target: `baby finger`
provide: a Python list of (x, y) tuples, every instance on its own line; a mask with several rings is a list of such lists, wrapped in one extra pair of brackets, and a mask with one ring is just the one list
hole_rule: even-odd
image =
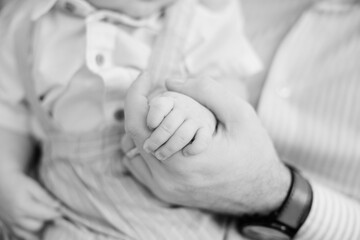
[(198, 129), (198, 126), (191, 120), (187, 120), (179, 127), (171, 138), (162, 146), (158, 149), (155, 153), (156, 158), (162, 161), (170, 157), (170, 156), (184, 148), (187, 144), (189, 144), (194, 137)]
[(174, 106), (174, 99), (170, 97), (159, 96), (161, 97), (156, 97), (150, 100), (149, 105), (149, 111), (147, 117), (147, 125), (150, 129), (154, 129), (159, 126), (159, 125), (168, 114), (170, 113)]
[(195, 155), (200, 153), (206, 149), (206, 148), (209, 144), (211, 140), (213, 132), (208, 128), (207, 127), (203, 127), (199, 129), (198, 130), (195, 135), (193, 142), (187, 146), (183, 149), (183, 154), (186, 156)]
[(143, 147), (146, 152), (153, 152), (166, 142), (175, 132), (180, 126), (184, 121), (184, 117), (181, 111), (179, 111), (175, 109), (175, 110), (171, 111), (171, 112), (153, 132), (150, 137), (146, 140)]

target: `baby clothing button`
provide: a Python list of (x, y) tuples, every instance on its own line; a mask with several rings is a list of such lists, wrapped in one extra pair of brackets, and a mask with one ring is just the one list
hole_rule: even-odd
[(101, 54), (97, 54), (95, 57), (95, 61), (98, 66), (103, 66), (105, 61), (105, 57)]
[(65, 10), (70, 11), (68, 12), (74, 13), (76, 9), (76, 7), (73, 3), (69, 2), (65, 2), (64, 6)]
[(124, 119), (124, 115), (125, 117), (124, 110), (122, 109), (118, 109), (120, 110), (115, 111), (114, 116), (115, 119), (119, 121), (123, 121)]

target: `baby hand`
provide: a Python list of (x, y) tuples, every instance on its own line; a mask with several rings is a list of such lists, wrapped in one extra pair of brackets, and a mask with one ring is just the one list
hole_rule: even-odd
[(185, 156), (198, 154), (207, 147), (216, 128), (216, 120), (214, 115), (206, 108), (188, 96), (173, 92), (166, 92), (151, 99), (149, 103), (149, 111), (147, 117), (147, 125), (153, 131), (149, 138), (146, 140), (143, 147), (145, 151), (153, 153), (155, 157), (161, 160), (165, 160), (175, 153), (182, 150), (182, 152)]
[(13, 234), (22, 239), (39, 239), (36, 235), (43, 227), (46, 222), (54, 219), (60, 217), (60, 213), (56, 209), (60, 206), (36, 181), (22, 173), (18, 172), (5, 174), (0, 177), (0, 219)]

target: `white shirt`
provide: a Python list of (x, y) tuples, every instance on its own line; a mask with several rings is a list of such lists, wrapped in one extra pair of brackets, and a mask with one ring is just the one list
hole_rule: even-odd
[[(263, 61), (265, 68), (263, 72), (249, 80), (249, 85), (251, 100), (257, 107), (259, 115), (272, 137), (281, 158), (302, 170), (310, 180), (314, 191), (314, 203), (309, 217), (295, 239), (304, 240), (360, 240), (360, 174), (360, 105), (360, 7), (344, 0), (328, 1), (311, 5), (311, 1), (285, 0), (244, 0), (244, 11), (246, 22), (246, 29), (257, 52)], [(23, 105), (19, 105), (23, 97), (17, 77), (14, 59), (10, 50), (13, 43), (11, 32), (17, 25), (13, 24), (1, 25), (0, 54), (0, 83), (1, 115), (0, 122), (2, 126), (27, 132), (26, 115)], [(58, 23), (52, 12), (44, 15), (40, 20)], [(67, 21), (75, 24), (71, 28), (75, 34), (80, 27), (73, 18), (67, 17)], [(53, 76), (60, 81), (51, 86), (56, 86), (64, 80)], [(54, 26), (49, 23), (48, 32)], [(103, 87), (102, 81), (98, 81), (99, 86)], [(55, 44), (50, 41), (45, 46)], [(67, 58), (59, 62), (66, 63)], [(4, 36), (3, 29), (8, 33)], [(8, 19), (5, 14), (2, 19)], [(43, 90), (38, 93), (47, 92)]]
[(360, 239), (360, 92), (360, 5), (354, 1), (341, 0), (321, 1), (273, 0), (243, 0), (245, 25), (251, 41), (264, 64), (264, 71), (249, 81), (252, 102), (256, 104), (259, 116), (273, 139), (280, 158), (301, 170), (310, 179), (314, 193), (314, 201), (309, 217), (295, 239), (304, 240), (355, 240)]
[[(32, 129), (29, 125), (31, 114), (25, 104), (25, 94), (17, 71), (21, 71), (18, 67), (14, 52), (16, 45), (14, 34), (21, 26), (25, 13), (31, 9), (34, 23), (34, 35), (31, 41), (33, 54), (32, 59), (33, 77), (36, 84), (36, 89), (44, 107), (51, 115), (57, 125), (65, 131), (73, 132), (90, 131), (100, 127), (105, 124), (113, 124), (121, 114), (127, 89), (140, 72), (146, 68), (153, 44), (162, 26), (162, 19), (159, 14), (143, 20), (136, 20), (119, 13), (94, 8), (82, 0), (32, 0), (30, 1), (12, 1), (4, 10), (0, 24), (0, 114), (0, 126), (26, 133)], [(185, 44), (183, 67), (190, 77), (211, 76), (239, 90), (243, 85), (241, 81), (246, 76), (259, 70), (260, 64), (244, 36), (240, 11), (237, 1), (232, 1), (222, 10), (214, 10), (198, 4), (195, 10), (195, 16), (191, 25)]]

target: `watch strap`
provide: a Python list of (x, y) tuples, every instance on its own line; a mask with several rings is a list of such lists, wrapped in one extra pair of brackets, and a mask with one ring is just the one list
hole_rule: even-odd
[(303, 224), (310, 212), (312, 203), (312, 195), (313, 197), (312, 189), (309, 182), (295, 169), (292, 167), (288, 166), (291, 172), (292, 176), (292, 183), (288, 194), (279, 210), (275, 212), (275, 216), (276, 221), (282, 224), (287, 227), (289, 232), (291, 236), (294, 236)]
[[(291, 173), (291, 183), (287, 194), (283, 202), (279, 208), (266, 216), (262, 215), (245, 216), (245, 217), (238, 219), (238, 228), (240, 232), (251, 239), (257, 236), (255, 239), (292, 239), (301, 227), (307, 218), (310, 212), (312, 204), (313, 194), (310, 183), (293, 167), (287, 165)], [(274, 233), (277, 236), (283, 236), (281, 237), (274, 237)], [(249, 229), (253, 229), (250, 232)]]

